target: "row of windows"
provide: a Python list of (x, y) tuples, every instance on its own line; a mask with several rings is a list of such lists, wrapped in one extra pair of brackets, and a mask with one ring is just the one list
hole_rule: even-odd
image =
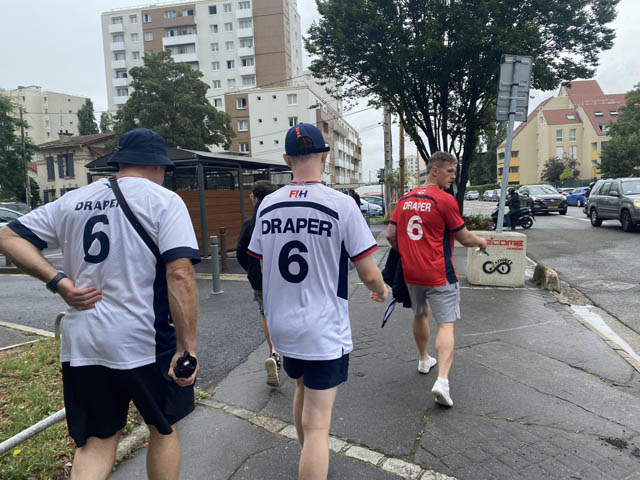
[[(175, 10), (165, 10), (163, 13), (164, 19), (171, 19), (176, 18), (179, 16), (194, 16), (194, 8), (187, 8), (179, 12)], [(251, 2), (246, 0), (238, 2), (238, 10), (251, 9)], [(124, 23), (124, 17), (120, 16), (110, 18), (113, 25)], [(142, 14), (142, 19), (143, 23), (152, 23), (152, 16), (150, 13)], [(223, 3), (223, 10), (226, 14), (232, 12), (232, 3)], [(208, 7), (208, 9), (211, 15), (217, 14), (218, 5), (212, 5)], [(129, 15), (129, 21), (132, 25), (138, 23), (137, 15)]]
[[(564, 130), (560, 129), (556, 129), (556, 142), (563, 142), (564, 138)], [(577, 130), (575, 129), (570, 129), (569, 132), (569, 141), (571, 142), (575, 142), (576, 140), (576, 134)]]
[[(65, 178), (74, 178), (74, 168), (73, 153), (68, 153), (66, 154), (58, 154), (57, 157), (58, 176), (60, 179)], [(47, 180), (55, 180), (55, 165), (53, 156), (45, 157), (47, 172)]]
[[(247, 87), (252, 87), (256, 85), (256, 81), (255, 76), (247, 76), (242, 78), (242, 86)], [(227, 79), (227, 86), (230, 90), (236, 88), (236, 79)], [(212, 89), (221, 89), (222, 85), (221, 80), (212, 80)]]
[[(253, 57), (241, 58), (241, 66), (243, 67), (254, 66), (255, 64)], [(235, 60), (226, 60), (226, 68), (229, 70), (235, 68)], [(212, 63), (212, 71), (220, 71), (220, 61), (216, 61)]]
[[(239, 20), (238, 25), (239, 29), (251, 29), (253, 26), (251, 19), (246, 19), (244, 20)], [(224, 25), (224, 31), (228, 33), (233, 31), (233, 22), (225, 22)], [(210, 33), (218, 33), (219, 29), (218, 24), (210, 24), (209, 29)]]
[[(573, 145), (569, 147), (569, 149), (568, 156), (574, 160), (577, 156), (577, 146)], [(556, 147), (556, 156), (559, 158), (563, 158), (565, 154), (564, 148), (562, 147)]]
[[(240, 39), (240, 48), (253, 48), (253, 38)], [(234, 41), (225, 41), (225, 50), (230, 51), (234, 50)], [(210, 44), (211, 52), (219, 52), (219, 42), (215, 42)]]
[[(237, 124), (237, 128), (239, 132), (243, 132), (248, 131), (248, 120), (238, 120)], [(298, 124), (298, 116), (292, 116), (288, 118), (288, 122), (290, 127), (294, 126)], [(278, 119), (277, 117), (273, 117), (274, 123), (277, 123)], [(263, 123), (262, 119), (258, 118), (258, 123)], [(246, 107), (246, 99), (237, 99), (240, 100), (245, 100), (245, 109)]]

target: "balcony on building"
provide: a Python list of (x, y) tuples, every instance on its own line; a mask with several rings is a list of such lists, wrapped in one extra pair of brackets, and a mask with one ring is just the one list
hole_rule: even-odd
[(250, 65), (252, 66), (240, 66), (239, 69), (239, 74), (242, 76), (254, 75), (256, 74), (256, 70), (255, 65)]
[(124, 42), (113, 42), (110, 44), (110, 48), (112, 52), (125, 50), (125, 46)]
[(126, 68), (126, 60), (112, 60), (111, 63), (111, 68), (114, 69), (122, 69)]
[(175, 63), (190, 62), (188, 63), (198, 62), (198, 57), (197, 53), (193, 52), (195, 53), (173, 54), (172, 57)]
[(108, 32), (111, 34), (116, 33), (120, 33), (124, 32), (124, 27), (123, 23), (120, 23), (116, 24), (109, 24), (108, 28)]
[(252, 10), (251, 8), (245, 9), (235, 8), (235, 13), (236, 19), (239, 19), (252, 18), (253, 14), (252, 15)]
[(239, 47), (237, 51), (239, 57), (248, 57), (253, 56), (255, 55), (255, 51), (254, 47)]
[(120, 77), (116, 78), (113, 78), (112, 82), (114, 87), (124, 87), (128, 85), (128, 78), (126, 77)]
[(116, 105), (122, 105), (126, 103), (129, 97), (125, 95), (126, 96), (115, 96), (114, 95), (113, 100)]
[(254, 33), (253, 32), (253, 27), (249, 27), (245, 28), (238, 28), (238, 37), (241, 38), (253, 37)]
[(189, 34), (185, 35), (167, 36), (163, 37), (162, 40), (163, 47), (180, 45), (193, 44), (197, 44), (197, 34)]

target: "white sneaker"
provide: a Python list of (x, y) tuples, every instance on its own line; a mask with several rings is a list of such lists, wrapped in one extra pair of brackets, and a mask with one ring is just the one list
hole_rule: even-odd
[(279, 356), (274, 352), (270, 357), (265, 360), (265, 367), (267, 374), (267, 379), (266, 383), (273, 387), (280, 387), (279, 379), (280, 361)]
[(419, 361), (418, 364), (418, 372), (424, 374), (425, 374), (429, 373), (430, 369), (435, 366), (437, 362), (436, 358), (432, 357), (431, 357), (426, 361)]
[(432, 393), (435, 397), (435, 402), (442, 406), (453, 407), (453, 402), (449, 393), (449, 386), (437, 380), (434, 385), (432, 389)]

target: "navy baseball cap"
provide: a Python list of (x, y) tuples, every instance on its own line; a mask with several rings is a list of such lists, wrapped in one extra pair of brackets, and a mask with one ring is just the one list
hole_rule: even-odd
[(120, 137), (118, 146), (115, 152), (108, 161), (107, 165), (116, 166), (121, 163), (126, 164), (148, 166), (166, 166), (168, 170), (175, 170), (175, 164), (170, 160), (166, 143), (162, 136), (152, 130), (145, 128), (137, 128), (127, 132)]
[[(325, 142), (322, 134), (318, 128), (311, 124), (305, 123), (302, 123), (290, 128), (287, 133), (285, 139), (285, 153), (290, 156), (296, 156), (314, 153), (328, 152), (330, 148)], [(299, 140), (305, 137), (311, 139), (311, 147), (305, 148), (299, 148)]]

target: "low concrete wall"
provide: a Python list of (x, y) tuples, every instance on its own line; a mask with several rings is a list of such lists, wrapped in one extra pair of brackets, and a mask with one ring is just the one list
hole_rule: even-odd
[(512, 287), (523, 287), (525, 281), (526, 247), (527, 236), (513, 232), (486, 232), (481, 231), (473, 233), (488, 240), (487, 255), (472, 248), (468, 250), (467, 278), (470, 283), (477, 285)]

